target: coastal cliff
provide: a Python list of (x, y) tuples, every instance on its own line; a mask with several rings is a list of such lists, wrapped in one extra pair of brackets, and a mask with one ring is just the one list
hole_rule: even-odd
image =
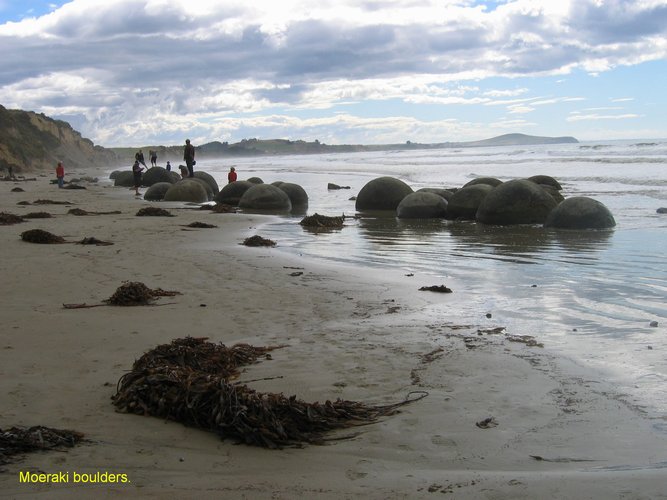
[(53, 170), (58, 161), (62, 161), (67, 169), (74, 168), (104, 166), (117, 162), (115, 152), (96, 145), (88, 139), (84, 138), (66, 122), (50, 118), (42, 114), (20, 110), (10, 110), (0, 105), (0, 168), (6, 171), (10, 168), (14, 174), (36, 171)]

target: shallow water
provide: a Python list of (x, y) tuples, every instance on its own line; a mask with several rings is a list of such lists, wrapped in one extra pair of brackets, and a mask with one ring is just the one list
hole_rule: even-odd
[[(667, 263), (667, 215), (656, 214), (656, 208), (667, 205), (667, 141), (614, 141), (597, 143), (512, 147), (452, 149), (259, 158), (198, 162), (198, 168), (210, 172), (223, 186), (229, 166), (235, 166), (240, 179), (257, 176), (267, 182), (282, 181), (299, 183), (309, 194), (308, 214), (355, 215), (354, 201), (350, 200), (371, 179), (386, 175), (400, 178), (416, 190), (422, 187), (459, 187), (479, 175), (506, 180), (540, 174), (552, 175), (562, 183), (564, 196), (590, 196), (605, 204), (613, 213), (618, 227), (607, 231), (554, 231), (535, 226), (496, 227), (467, 222), (397, 220), (394, 216), (367, 216), (348, 220), (344, 229), (316, 234), (305, 230), (298, 224), (304, 213), (276, 217), (276, 222), (261, 228), (262, 235), (279, 241), (279, 250), (355, 265), (415, 274), (421, 285), (445, 284), (463, 297), (464, 307), (454, 314), (475, 324), (491, 312), (494, 323), (504, 326), (513, 334), (529, 334), (575, 360), (600, 370), (627, 389), (630, 401), (644, 407), (651, 415), (660, 416), (667, 410)], [(347, 190), (327, 191), (328, 182), (351, 187)], [(424, 310), (425, 316), (436, 311)]]

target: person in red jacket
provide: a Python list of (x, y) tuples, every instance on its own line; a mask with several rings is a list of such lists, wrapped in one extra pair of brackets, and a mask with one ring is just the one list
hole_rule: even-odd
[(64, 168), (62, 162), (58, 162), (57, 165), (56, 170), (56, 174), (59, 188), (63, 188), (64, 182), (64, 177), (65, 173), (64, 172)]
[(228, 174), (228, 183), (231, 183), (236, 181), (237, 179), (237, 174), (234, 167), (230, 167), (230, 170)]

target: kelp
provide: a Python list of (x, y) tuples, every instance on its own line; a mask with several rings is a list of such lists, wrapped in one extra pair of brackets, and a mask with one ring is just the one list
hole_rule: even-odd
[(0, 212), (0, 225), (11, 225), (19, 223), (24, 222), (23, 217), (11, 213), (5, 212)]
[(148, 305), (158, 298), (165, 296), (173, 296), (181, 293), (177, 291), (166, 291), (159, 288), (155, 289), (151, 289), (141, 282), (127, 282), (117, 288), (113, 295), (104, 302), (112, 305), (121, 306), (127, 306)]
[(315, 214), (303, 218), (300, 223), (301, 226), (311, 228), (342, 228), (344, 224), (344, 216), (326, 216), (315, 213)]
[(239, 375), (241, 368), (263, 358), (270, 358), (270, 351), (285, 346), (255, 347), (245, 344), (238, 344), (232, 347), (206, 342), (206, 338), (187, 337), (153, 348), (135, 362), (131, 371), (120, 378), (116, 393), (112, 398), (113, 403), (119, 410), (140, 415), (149, 415), (212, 431), (223, 439), (233, 439), (241, 443), (270, 448), (280, 448), (284, 446), (301, 446), (306, 443), (323, 445), (327, 440), (327, 433), (339, 429), (346, 429), (375, 422), (382, 417), (396, 413), (399, 407), (425, 396), (422, 392), (418, 398), (387, 405), (370, 405), (358, 402), (342, 400), (310, 403), (281, 394), (261, 393), (245, 385), (229, 382)]
[(144, 207), (137, 212), (135, 216), (158, 216), (175, 217), (170, 212), (164, 209), (157, 207)]
[(47, 231), (39, 229), (32, 229), (21, 233), (21, 239), (27, 242), (41, 244), (56, 244), (65, 243), (65, 239), (61, 237)]
[(246, 246), (256, 247), (263, 246), (272, 247), (276, 246), (276, 242), (272, 240), (264, 238), (258, 235), (256, 235), (245, 239), (242, 244)]
[(64, 430), (40, 426), (26, 427), (13, 427), (4, 430), (0, 428), (0, 466), (9, 463), (11, 458), (19, 455), (36, 451), (43, 450), (60, 449), (66, 447), (72, 447), (83, 440), (84, 436), (82, 433), (70, 430)]

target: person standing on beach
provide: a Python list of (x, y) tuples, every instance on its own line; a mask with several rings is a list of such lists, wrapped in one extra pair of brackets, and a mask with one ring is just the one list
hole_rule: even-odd
[(62, 162), (58, 162), (57, 164), (56, 171), (56, 175), (58, 183), (58, 188), (63, 188), (64, 182), (64, 168)]
[(147, 168), (147, 166), (145, 163), (145, 159), (142, 150), (139, 150), (135, 155), (135, 160), (142, 164)]
[(142, 182), (142, 173), (143, 167), (141, 167), (138, 160), (136, 160), (132, 168), (134, 180), (135, 195), (140, 196), (139, 190)]
[(183, 158), (186, 163), (187, 168), (189, 173), (188, 177), (194, 177), (194, 172), (193, 168), (196, 163), (195, 158), (195, 147), (191, 144), (189, 139), (186, 139), (185, 143), (184, 152), (184, 156)]
[(235, 167), (230, 167), (230, 170), (228, 174), (228, 183), (232, 183), (236, 181), (237, 179), (237, 174), (235, 170)]
[(171, 166), (170, 161), (167, 161), (166, 164), (166, 169), (167, 171), (171, 171)]
[(151, 149), (149, 157), (150, 155), (151, 166), (153, 167), (157, 167), (157, 152), (152, 150)]

